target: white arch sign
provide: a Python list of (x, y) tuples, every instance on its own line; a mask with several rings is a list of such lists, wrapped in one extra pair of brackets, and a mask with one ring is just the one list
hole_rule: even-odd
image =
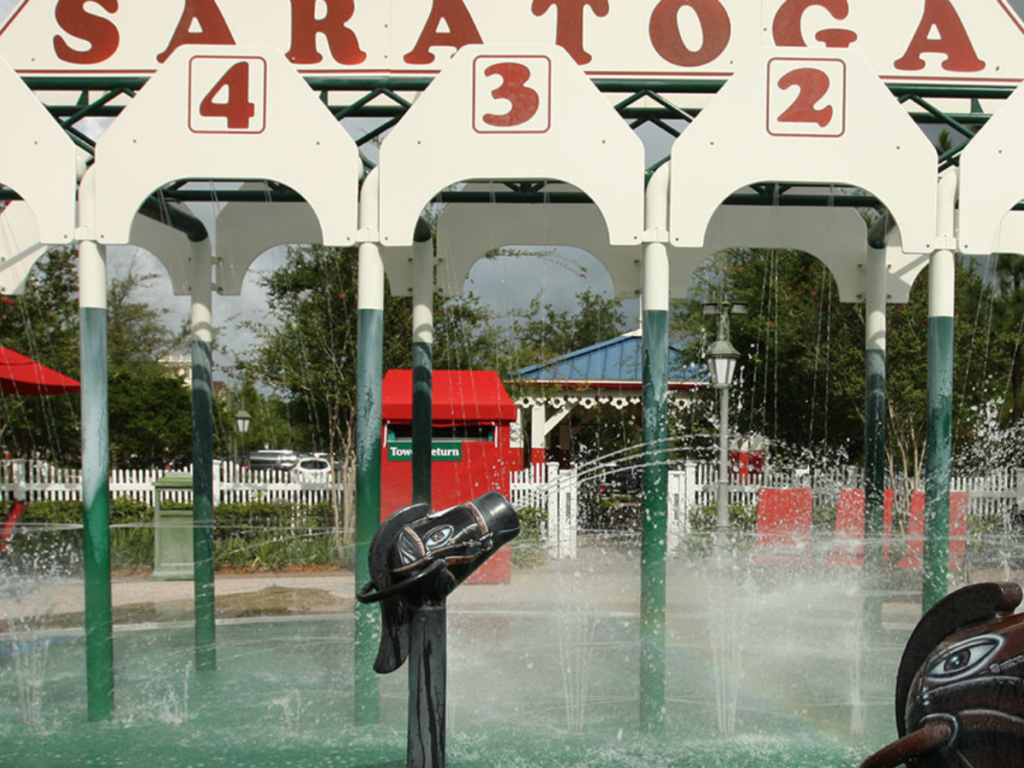
[(671, 243), (678, 247), (698, 247), (703, 244), (707, 226), (720, 202), (739, 189), (757, 182), (836, 183), (860, 187), (878, 196), (897, 219), (908, 252), (931, 252), (936, 232), (937, 170), (935, 149), (906, 112), (858, 54), (850, 50), (828, 49), (769, 48), (757, 50), (673, 145), (670, 216)]
[(380, 242), (386, 246), (410, 246), (419, 214), (437, 192), (457, 182), (483, 178), (511, 180), (556, 179), (576, 186), (592, 198), (606, 220), (610, 243), (617, 245), (638, 245), (642, 240), (644, 157), (643, 144), (565, 51), (555, 46), (468, 46), (461, 49), (416, 102), (382, 145), (380, 168)]
[(48, 244), (65, 244), (74, 240), (76, 225), (76, 187), (78, 164), (76, 148), (56, 121), (4, 60), (0, 59), (0, 100), (4, 107), (4, 136), (0, 146), (0, 181), (17, 191), (34, 215), (40, 242)]
[(234, 179), (270, 179), (286, 184), (305, 198), (316, 212), (324, 243), (345, 246), (355, 241), (358, 182), (363, 169), (355, 143), (278, 50), (261, 47), (187, 47), (177, 50), (103, 135), (96, 147), (97, 241), (104, 243), (127, 243), (134, 214), (153, 191), (175, 180), (191, 178)]

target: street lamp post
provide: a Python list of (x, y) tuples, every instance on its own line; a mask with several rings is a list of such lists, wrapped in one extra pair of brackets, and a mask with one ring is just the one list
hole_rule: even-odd
[(243, 440), (243, 453), (245, 457), (245, 466), (248, 466), (249, 460), (247, 434), (252, 418), (250, 414), (245, 409), (241, 409), (235, 414), (236, 427), (238, 431), (242, 436)]
[(739, 354), (729, 340), (730, 330), (730, 314), (746, 314), (746, 305), (740, 303), (721, 302), (704, 305), (704, 314), (718, 314), (718, 320), (716, 341), (711, 344), (707, 352), (707, 356), (713, 386), (719, 393), (720, 417), (719, 444), (719, 475), (717, 493), (716, 533), (715, 537), (716, 547), (724, 547), (729, 525), (728, 490), (729, 475), (728, 468), (729, 446), (729, 391), (735, 372)]

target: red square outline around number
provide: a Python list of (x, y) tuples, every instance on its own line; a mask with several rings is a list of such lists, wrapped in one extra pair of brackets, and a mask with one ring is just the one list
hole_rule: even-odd
[[(781, 137), (826, 139), (842, 138), (845, 134), (847, 107), (847, 87), (848, 79), (847, 75), (846, 62), (841, 59), (807, 59), (792, 57), (777, 57), (769, 60), (766, 69), (767, 88), (766, 95), (766, 131), (770, 136)], [(771, 95), (773, 87), (772, 76), (772, 66), (774, 62), (829, 63), (839, 63), (843, 71), (842, 96), (842, 106), (843, 110), (841, 130), (836, 134), (774, 133), (771, 128)]]
[[(268, 74), (267, 60), (259, 56), (197, 55), (190, 58), (189, 63), (188, 106), (188, 125), (190, 133), (202, 135), (259, 135), (265, 132), (267, 127), (267, 108)], [(237, 62), (246, 61), (257, 61), (261, 63), (263, 68), (263, 91), (262, 108), (263, 114), (262, 127), (259, 131), (239, 130), (203, 130), (194, 128), (192, 123), (193, 107), (192, 75), (194, 62), (201, 59), (224, 59)]]
[[(545, 134), (551, 130), (552, 108), (552, 84), (553, 70), (551, 58), (545, 55), (527, 55), (517, 56), (513, 55), (503, 56), (492, 54), (477, 56), (473, 61), (472, 104), (471, 114), (472, 126), (475, 133), (482, 135)], [(547, 74), (548, 83), (547, 94), (547, 124), (543, 129), (531, 130), (481, 130), (477, 128), (477, 62), (486, 59), (491, 59), (499, 61), (520, 61), (530, 59), (539, 59), (544, 60), (548, 63)]]

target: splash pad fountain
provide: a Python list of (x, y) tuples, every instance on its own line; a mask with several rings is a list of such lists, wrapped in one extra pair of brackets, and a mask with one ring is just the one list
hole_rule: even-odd
[[(919, 613), (919, 597), (893, 582), (885, 596), (883, 635), (872, 640), (861, 626), (864, 603), (860, 570), (827, 563), (835, 544), (832, 530), (813, 533), (803, 566), (755, 566), (756, 533), (736, 533), (728, 562), (717, 561), (708, 534), (691, 533), (668, 562), (665, 726), (659, 733), (645, 734), (639, 719), (640, 609), (640, 542), (634, 532), (582, 532), (575, 559), (549, 559), (540, 540), (513, 541), (513, 578), (508, 586), (464, 586), (449, 597), (448, 765), (456, 766), (696, 766), (736, 765), (853, 766), (897, 736), (892, 716), (893, 687), (900, 656)], [(242, 609), (218, 619), (218, 670), (207, 676), (196, 672), (189, 608), (171, 616), (139, 604), (123, 609), (115, 629), (118, 713), (114, 721), (82, 728), (84, 644), (78, 567), (5, 574), (0, 582), (6, 625), (0, 644), (0, 762), (9, 766), (124, 765), (276, 765), (405, 766), (407, 695), (405, 675), (381, 677), (381, 721), (377, 727), (357, 726), (355, 674), (350, 651), (354, 636), (354, 606), (279, 606), (266, 613)], [(965, 567), (981, 575), (999, 566), (994, 557), (1007, 542), (972, 537)], [(342, 593), (352, 590), (351, 573), (330, 573), (318, 581)], [(48, 533), (68, 553), (74, 531)], [(892, 542), (895, 562), (907, 542), (898, 535)], [(32, 687), (35, 704), (21, 698), (24, 684)], [(218, 577), (218, 592), (229, 598), (229, 585)]]

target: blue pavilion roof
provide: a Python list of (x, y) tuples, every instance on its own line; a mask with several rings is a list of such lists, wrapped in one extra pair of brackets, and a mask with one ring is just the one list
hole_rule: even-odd
[[(638, 383), (642, 381), (642, 336), (634, 332), (569, 353), (537, 365), (519, 369), (518, 374), (519, 379), (554, 381), (617, 381)], [(706, 365), (689, 362), (680, 348), (669, 345), (669, 377), (670, 381), (699, 383), (708, 381), (709, 377)]]

